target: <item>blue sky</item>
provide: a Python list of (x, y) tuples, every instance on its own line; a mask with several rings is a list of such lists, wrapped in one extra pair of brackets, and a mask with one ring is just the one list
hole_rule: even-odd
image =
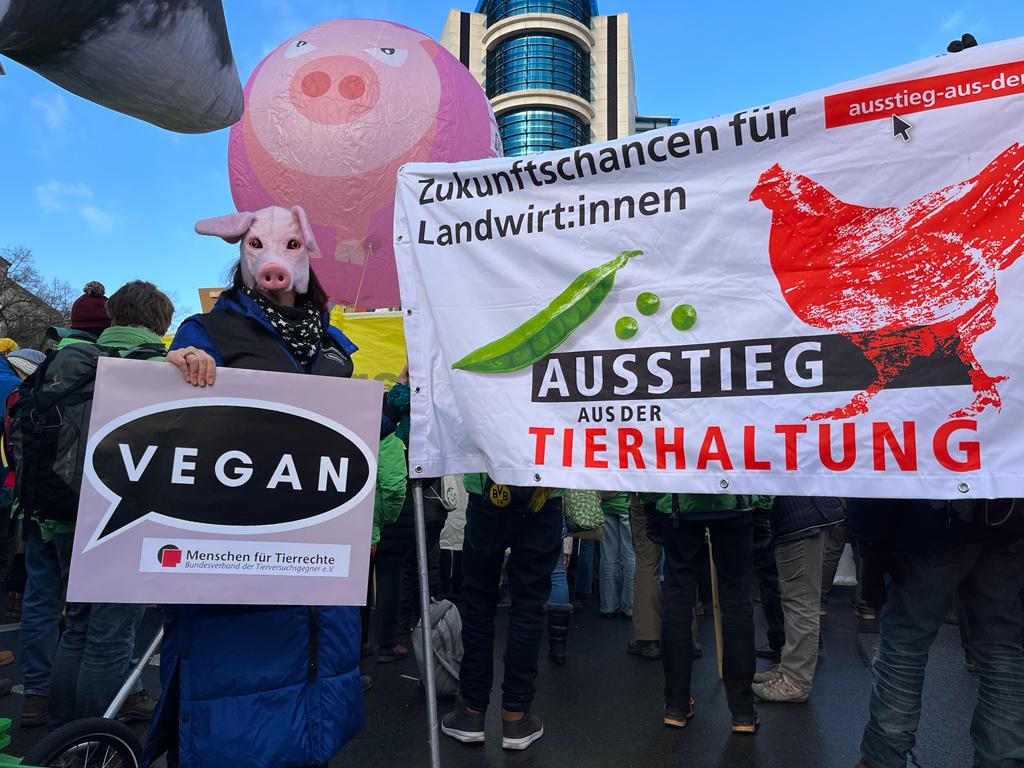
[[(197, 287), (219, 284), (237, 250), (216, 240), (196, 236), (191, 229), (197, 218), (233, 211), (226, 170), (227, 130), (201, 136), (179, 136), (104, 109), (70, 94), (6, 58), (7, 77), (0, 78), (0, 143), (6, 155), (0, 182), (0, 246), (29, 246), (43, 275), (67, 279), (76, 290), (89, 280), (100, 279), (111, 290), (129, 279), (145, 278), (177, 294), (181, 304), (198, 311)], [(1024, 35), (1024, 17), (1020, 0), (913, 0), (878, 2), (697, 3), (686, 0), (600, 0), (600, 12), (631, 14), (639, 107), (642, 113), (669, 115), (687, 122), (839, 83), (943, 51), (948, 40), (970, 30), (984, 43)], [(378, 0), (371, 2), (333, 2), (329, 0), (226, 0), (224, 5), (237, 64), (243, 83), (264, 54), (290, 36), (329, 18), (368, 17), (396, 20), (438, 38), (450, 3), (443, 0)], [(459, 7), (472, 11), (476, 0), (468, 0)]]

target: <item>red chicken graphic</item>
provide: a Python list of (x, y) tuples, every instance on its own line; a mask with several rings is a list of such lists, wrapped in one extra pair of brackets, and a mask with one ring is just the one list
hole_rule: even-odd
[(972, 349), (979, 337), (995, 326), (996, 274), (1020, 257), (1024, 243), (1024, 146), (1013, 144), (972, 178), (923, 196), (901, 208), (871, 208), (845, 203), (812, 179), (774, 165), (762, 174), (749, 199), (762, 201), (772, 214), (769, 248), (771, 264), (787, 304), (803, 322), (847, 336), (876, 368), (876, 379), (843, 407), (810, 415), (809, 419), (843, 419), (867, 412), (868, 402), (916, 358), (930, 355), (938, 348), (952, 348), (968, 367), (975, 401), (950, 416), (973, 417), (991, 406), (999, 410), (1002, 402), (996, 385), (1007, 377), (988, 375)]

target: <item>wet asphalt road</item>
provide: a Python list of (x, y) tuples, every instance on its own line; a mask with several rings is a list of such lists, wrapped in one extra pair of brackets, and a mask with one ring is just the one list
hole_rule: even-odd
[[(649, 766), (693, 766), (697, 768), (853, 768), (866, 715), (872, 680), (863, 653), (876, 640), (874, 624), (857, 620), (849, 606), (850, 588), (836, 588), (824, 626), (825, 651), (808, 705), (759, 704), (761, 727), (756, 737), (733, 737), (724, 695), (715, 670), (711, 617), (701, 620), (700, 632), (708, 653), (695, 663), (693, 694), (697, 701), (697, 717), (681, 732), (661, 726), (662, 676), (660, 663), (637, 659), (624, 652), (632, 631), (630, 622), (602, 620), (593, 606), (574, 615), (568, 666), (556, 667), (541, 658), (535, 711), (545, 720), (545, 736), (524, 753), (503, 752), (496, 702), (488, 716), (488, 743), (467, 747), (442, 736), (442, 764), (448, 768), (583, 766), (590, 768), (645, 768)], [(415, 662), (411, 659), (382, 666), (369, 659), (364, 666), (374, 683), (367, 695), (367, 726), (331, 763), (332, 768), (356, 766), (429, 766), (425, 707)], [(917, 759), (922, 768), (968, 768), (972, 755), (968, 729), (977, 689), (976, 679), (964, 669), (956, 626), (944, 625), (933, 649), (928, 669)], [(20, 729), (15, 725), (11, 753), (22, 754), (46, 729)], [(22, 697), (16, 692), (0, 700), (0, 717), (18, 718)], [(495, 689), (499, 687), (506, 612), (499, 610)], [(17, 648), (17, 630), (0, 632), (0, 648)], [(149, 666), (144, 677), (152, 693), (158, 692), (157, 667)], [(155, 627), (157, 614), (151, 611), (139, 634), (148, 639)], [(19, 680), (17, 662), (0, 673)]]

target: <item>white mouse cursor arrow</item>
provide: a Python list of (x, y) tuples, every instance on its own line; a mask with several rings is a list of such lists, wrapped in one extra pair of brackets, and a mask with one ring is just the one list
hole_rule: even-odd
[(894, 137), (898, 136), (902, 137), (904, 141), (909, 141), (910, 137), (909, 133), (911, 129), (911, 125), (906, 122), (896, 115), (892, 115), (893, 133)]

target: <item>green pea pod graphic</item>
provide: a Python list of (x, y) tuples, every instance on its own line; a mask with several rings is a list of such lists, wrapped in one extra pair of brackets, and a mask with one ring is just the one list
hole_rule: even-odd
[(632, 258), (642, 255), (642, 250), (622, 251), (614, 258), (581, 274), (543, 310), (506, 335), (472, 352), (454, 364), (451, 368), (481, 373), (501, 373), (517, 371), (538, 361), (557, 348), (597, 310), (612, 289), (615, 275)]

